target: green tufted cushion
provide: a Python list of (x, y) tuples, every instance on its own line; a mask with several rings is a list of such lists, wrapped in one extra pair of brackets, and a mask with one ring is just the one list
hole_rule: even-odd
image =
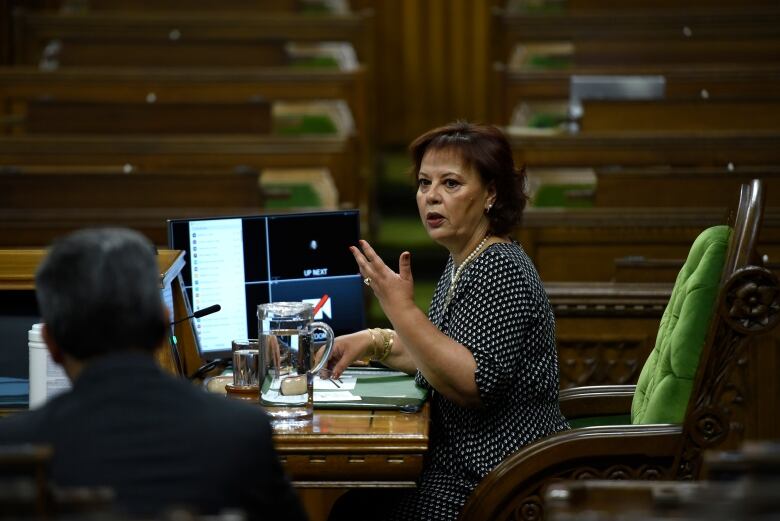
[(728, 246), (730, 231), (729, 226), (715, 226), (702, 232), (692, 245), (687, 259), (678, 276), (669, 302), (661, 320), (655, 346), (640, 374), (632, 404), (631, 424), (679, 423), (683, 420), (700, 357), (712, 317)]

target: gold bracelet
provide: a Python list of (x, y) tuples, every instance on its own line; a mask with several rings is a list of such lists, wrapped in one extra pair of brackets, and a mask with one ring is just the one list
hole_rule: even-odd
[(377, 338), (377, 331), (382, 331), (377, 328), (372, 329), (368, 329), (370, 337), (370, 345), (371, 351), (370, 360), (376, 360), (378, 356), (378, 352), (381, 347), (381, 345)]
[(375, 359), (380, 362), (384, 361), (390, 354), (392, 350), (394, 339), (393, 331), (389, 329), (380, 329), (383, 339), (383, 350), (381, 356)]

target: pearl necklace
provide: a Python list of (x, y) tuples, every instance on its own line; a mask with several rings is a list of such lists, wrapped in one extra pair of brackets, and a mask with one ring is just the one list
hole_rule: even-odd
[(444, 310), (448, 307), (451, 300), (454, 294), (454, 290), (461, 275), (466, 266), (480, 253), (483, 247), (488, 240), (488, 236), (485, 236), (476, 247), (455, 270), (453, 265), (453, 271), (451, 277), (451, 283), (448, 289), (444, 304)]

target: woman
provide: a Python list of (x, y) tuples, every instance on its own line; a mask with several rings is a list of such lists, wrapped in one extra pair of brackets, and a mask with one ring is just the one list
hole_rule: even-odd
[(558, 367), (553, 314), (538, 274), (519, 244), (510, 239), (511, 229), (518, 224), (526, 201), (524, 171), (515, 169), (509, 144), (497, 127), (455, 123), (427, 132), (410, 145), (418, 187), (416, 198), (420, 217), (430, 237), (451, 253), (435, 291), (428, 317), (414, 305), (410, 252), (401, 253), (398, 274), (388, 267), (365, 240), (351, 250), (367, 283), (395, 329), (363, 331), (337, 338), (330, 364), (335, 378), (354, 360), (369, 356), (389, 366), (416, 376), (417, 383), (430, 388), (432, 409), (432, 450), (417, 489), (403, 499), (394, 515), (398, 519), (455, 519), (471, 491), (499, 462), (523, 445), (569, 427), (558, 406)]

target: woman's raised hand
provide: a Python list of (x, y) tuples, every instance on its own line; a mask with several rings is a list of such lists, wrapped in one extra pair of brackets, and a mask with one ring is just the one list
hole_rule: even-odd
[(386, 315), (392, 320), (392, 311), (408, 305), (413, 305), (413, 279), (411, 269), (411, 256), (409, 252), (403, 252), (399, 259), (399, 272), (397, 273), (387, 266), (381, 258), (365, 240), (359, 240), (359, 247), (349, 247), (355, 258), (365, 282), (373, 291)]

